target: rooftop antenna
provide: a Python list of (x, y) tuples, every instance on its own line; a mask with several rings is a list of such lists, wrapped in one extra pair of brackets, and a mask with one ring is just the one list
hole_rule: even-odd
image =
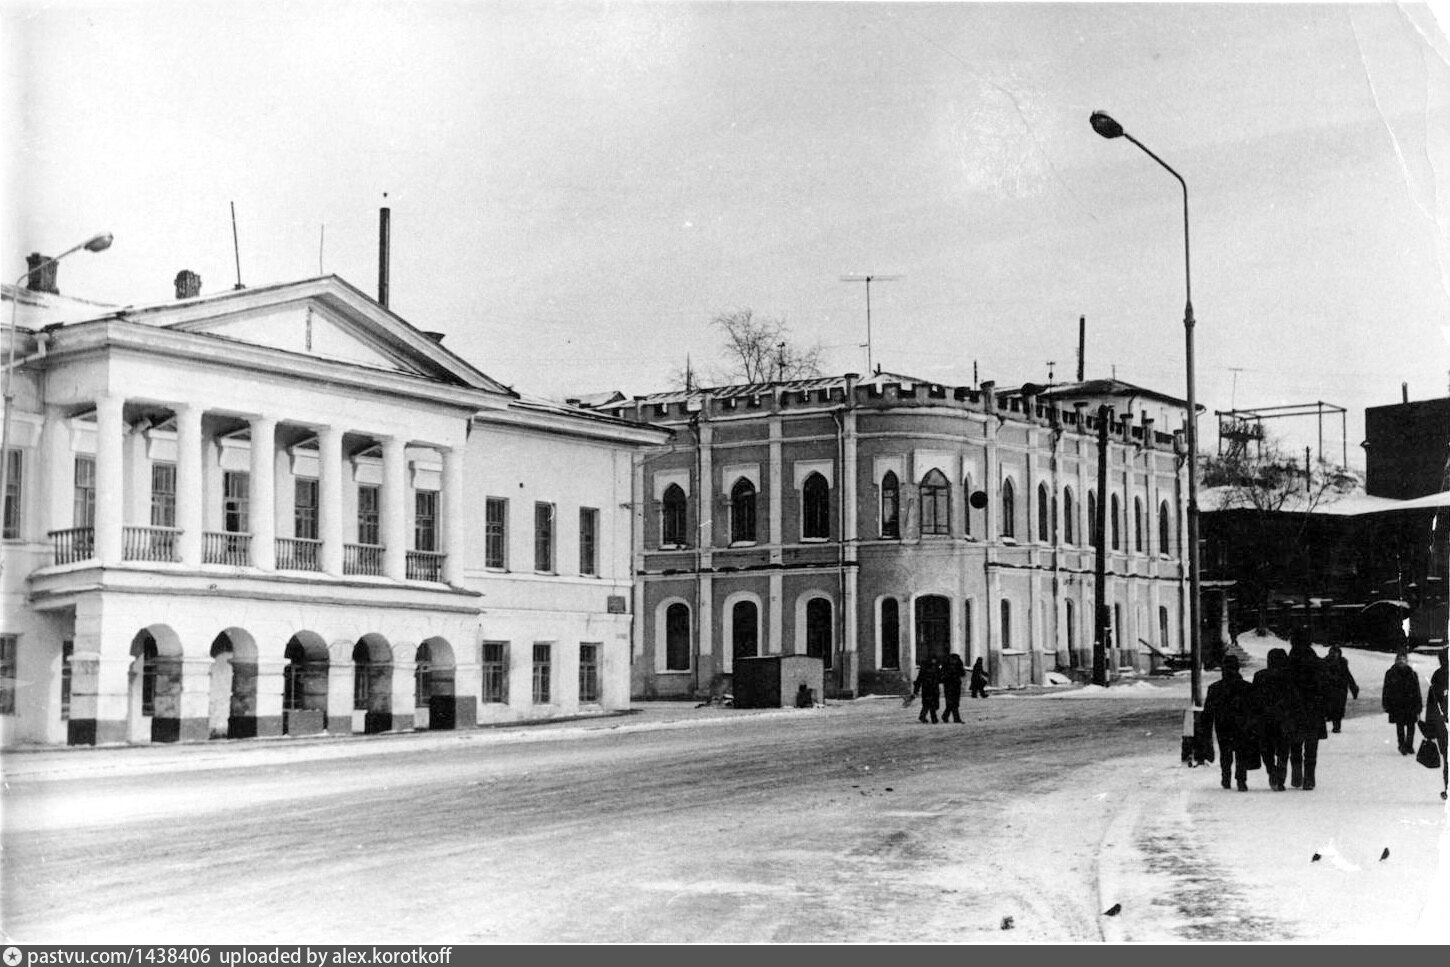
[(870, 297), (870, 286), (873, 281), (895, 281), (904, 277), (900, 275), (864, 274), (866, 275), (844, 275), (840, 277), (840, 281), (853, 282), (864, 282), (866, 287), (866, 334), (867, 340), (863, 347), (867, 349), (867, 372), (872, 370), (871, 308)]
[(239, 256), (239, 248), (236, 221), (235, 212), (235, 204), (233, 200), (230, 204), (231, 208), (231, 215), (234, 243), (234, 255), (236, 267), (237, 282), (234, 287), (235, 290), (240, 290), (244, 288), (241, 279)]
[(385, 308), (388, 308), (390, 282), (389, 278), (390, 270), (390, 208), (386, 206), (387, 192), (383, 192), (383, 197), (385, 204), (380, 210), (379, 274), (377, 301)]
[(1055, 361), (1050, 360), (1046, 362), (1049, 369), (1048, 378), (1048, 383), (1049, 387), (1053, 385), (1054, 381), (1054, 373)]
[(319, 251), (319, 275), (325, 274), (324, 269), (325, 224), (320, 224)]

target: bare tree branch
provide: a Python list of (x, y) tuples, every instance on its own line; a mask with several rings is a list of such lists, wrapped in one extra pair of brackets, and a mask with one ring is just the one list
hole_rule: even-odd
[(756, 316), (750, 308), (743, 308), (717, 314), (710, 322), (723, 333), (721, 351), (726, 368), (715, 377), (721, 383), (760, 383), (820, 376), (820, 365), (824, 351), (822, 345), (802, 346), (790, 341), (788, 324), (782, 319)]

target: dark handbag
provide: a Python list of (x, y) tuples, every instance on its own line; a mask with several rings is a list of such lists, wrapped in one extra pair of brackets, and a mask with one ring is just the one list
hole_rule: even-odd
[(1239, 757), (1243, 760), (1244, 768), (1248, 771), (1256, 770), (1262, 768), (1262, 761), (1259, 749), (1255, 746), (1239, 752)]
[(1433, 769), (1441, 767), (1441, 758), (1437, 743), (1429, 739), (1423, 739), (1420, 745), (1415, 760), (1427, 768)]

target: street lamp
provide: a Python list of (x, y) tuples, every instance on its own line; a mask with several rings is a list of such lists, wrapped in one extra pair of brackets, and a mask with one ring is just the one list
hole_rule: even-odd
[[(10, 462), (8, 456), (9, 434), (14, 400), (15, 350), (17, 340), (16, 317), (19, 299), (17, 293), (12, 299), (12, 309), (7, 328), (7, 359), (4, 369), (3, 410), (3, 422), (0, 426), (0, 532), (3, 532), (4, 501), (8, 494)], [(36, 271), (58, 262), (67, 256), (83, 249), (90, 252), (100, 252), (110, 247), (114, 238), (109, 232), (95, 236), (63, 252), (59, 255), (42, 261), (31, 267), (14, 282), (16, 288)], [(19, 509), (17, 505), (16, 511), (18, 520)], [(0, 570), (4, 561), (0, 560)]]
[(1139, 148), (1177, 179), (1183, 191), (1184, 209), (1184, 250), (1186, 297), (1184, 316), (1188, 418), (1185, 427), (1188, 456), (1188, 550), (1189, 554), (1191, 695), (1192, 709), (1194, 716), (1202, 701), (1201, 687), (1200, 582), (1198, 537), (1197, 452), (1194, 348), (1193, 332), (1195, 323), (1191, 298), (1191, 278), (1189, 254), (1189, 223), (1187, 186), (1181, 175), (1149, 149), (1123, 129), (1121, 125), (1104, 111), (1094, 111), (1090, 117), (1091, 126), (1101, 136), (1108, 139), (1123, 137)]

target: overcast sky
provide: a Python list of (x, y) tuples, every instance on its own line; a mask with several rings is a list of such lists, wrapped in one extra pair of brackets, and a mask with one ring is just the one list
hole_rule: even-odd
[[(379, 207), (392, 208), (391, 308), (495, 377), (525, 392), (554, 396), (619, 388), (629, 396), (664, 389), (688, 355), (706, 372), (720, 360), (712, 316), (737, 307), (786, 319), (798, 341), (825, 345), (828, 372), (867, 372), (865, 287), (842, 274), (900, 275), (871, 285), (872, 360), (886, 369), (949, 384), (1046, 382), (1075, 376), (1079, 316), (1087, 316), (1086, 372), (1184, 395), (1182, 196), (1177, 181), (1128, 141), (1098, 138), (1087, 117), (1102, 108), (1186, 178), (1189, 188), (1199, 402), (1211, 410), (1322, 401), (1349, 409), (1348, 459), (1360, 466), (1364, 407), (1446, 395), (1450, 384), (1450, 45), (1431, 8), (1414, 5), (806, 3), (422, 3), (3, 3), (5, 127), (1, 253), (17, 276), (30, 250), (52, 254), (101, 230), (116, 234), (110, 252), (71, 257), (60, 267), (61, 292), (120, 304), (169, 300), (176, 271), (192, 268), (212, 293), (237, 282), (229, 204), (235, 202), (242, 282), (250, 286), (332, 273), (375, 295)], [(1317, 441), (1313, 418), (1272, 424), (1298, 446)], [(1325, 423), (1326, 456), (1341, 452), (1338, 418)], [(1217, 446), (1212, 415), (1201, 423), (1202, 449)]]

